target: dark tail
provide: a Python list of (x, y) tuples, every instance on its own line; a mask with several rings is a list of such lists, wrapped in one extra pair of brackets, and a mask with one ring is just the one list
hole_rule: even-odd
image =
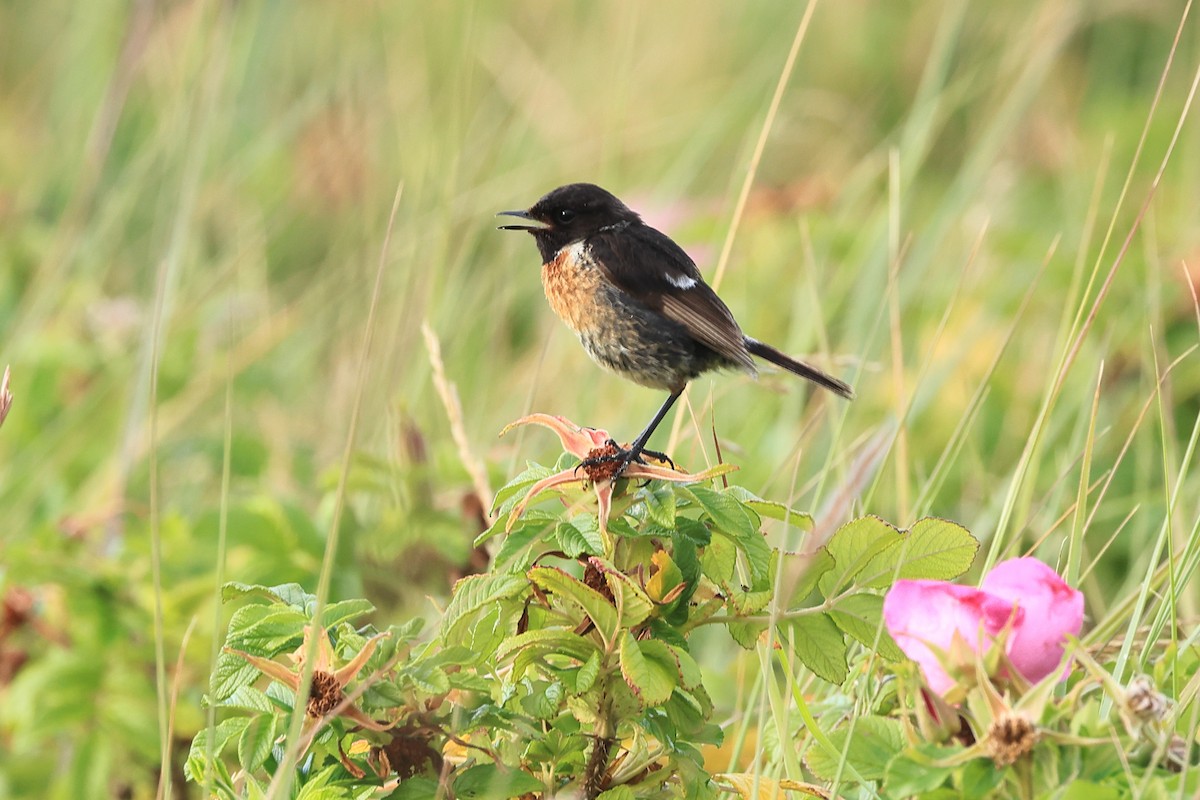
[(749, 337), (745, 337), (744, 342), (746, 347), (749, 352), (799, 376), (815, 383), (845, 398), (850, 399), (854, 398), (854, 391), (849, 385), (814, 367), (794, 359), (771, 346)]

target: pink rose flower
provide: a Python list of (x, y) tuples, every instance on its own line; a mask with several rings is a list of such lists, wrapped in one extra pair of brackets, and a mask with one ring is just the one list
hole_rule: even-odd
[(1014, 668), (1027, 680), (1035, 683), (1056, 670), (1062, 662), (1066, 634), (1077, 636), (1083, 624), (1083, 594), (1067, 585), (1051, 568), (1033, 558), (1017, 558), (997, 564), (977, 589), (935, 580), (898, 580), (884, 598), (883, 611), (886, 627), (904, 653), (919, 664), (930, 688), (943, 695), (957, 683), (947, 672), (946, 666), (970, 668), (976, 653), (985, 653), (1007, 626), (1006, 653)]

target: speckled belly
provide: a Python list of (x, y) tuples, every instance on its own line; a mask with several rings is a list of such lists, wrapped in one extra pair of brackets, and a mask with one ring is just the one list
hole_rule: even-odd
[(627, 379), (647, 387), (673, 392), (704, 371), (732, 365), (726, 359), (693, 339), (684, 326), (634, 301), (604, 279), (581, 246), (572, 253), (568, 247), (553, 261), (543, 265), (543, 283), (548, 300), (556, 313), (577, 335), (589, 355), (601, 366)]

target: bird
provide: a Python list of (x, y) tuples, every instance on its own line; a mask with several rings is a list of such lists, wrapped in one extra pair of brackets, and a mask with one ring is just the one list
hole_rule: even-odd
[(649, 225), (611, 192), (591, 183), (571, 183), (551, 190), (526, 210), (501, 211), (496, 215), (516, 217), (530, 224), (504, 224), (497, 229), (531, 233), (542, 258), (541, 278), (549, 306), (576, 335), (591, 358), (602, 367), (639, 385), (669, 393), (667, 399), (628, 448), (617, 446), (615, 477), (644, 455), (666, 459), (664, 454), (647, 449), (649, 439), (692, 379), (712, 370), (738, 369), (757, 376), (754, 355), (850, 400), (855, 392), (847, 383), (744, 333), (727, 306), (703, 279), (697, 265), (673, 239)]

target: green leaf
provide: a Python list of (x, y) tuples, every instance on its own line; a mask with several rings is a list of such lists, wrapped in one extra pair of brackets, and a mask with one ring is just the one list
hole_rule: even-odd
[(253, 683), (259, 678), (260, 674), (258, 670), (243, 658), (231, 653), (223, 652), (218, 655), (217, 663), (213, 673), (212, 694), (212, 701), (219, 704), (233, 696), (239, 690)]
[(333, 628), (342, 623), (347, 622), (360, 616), (374, 612), (376, 606), (364, 599), (349, 599), (328, 605), (322, 612), (322, 625), (328, 629)]
[(753, 622), (731, 622), (726, 623), (727, 629), (733, 639), (743, 648), (749, 650), (754, 648), (760, 636), (767, 627), (767, 623)]
[(730, 485), (725, 493), (736, 498), (746, 506), (752, 509), (761, 516), (786, 522), (802, 530), (811, 531), (814, 525), (813, 517), (808, 513), (789, 508), (781, 503), (763, 499), (747, 489), (737, 485)]
[(700, 559), (703, 572), (710, 580), (719, 585), (727, 584), (732, 580), (736, 563), (737, 550), (733, 540), (724, 535), (715, 535), (705, 549)]
[(535, 629), (507, 638), (497, 651), (497, 658), (502, 661), (508, 660), (510, 656), (515, 656), (522, 651), (531, 650), (538, 654), (557, 653), (571, 657), (581, 662), (587, 662), (598, 655), (599, 651), (594, 643), (572, 631), (559, 629)]
[(613, 604), (597, 591), (560, 569), (553, 567), (536, 566), (528, 571), (528, 579), (544, 591), (548, 592), (560, 599), (576, 606), (590, 618), (605, 642), (612, 642), (619, 626), (617, 611)]
[(550, 515), (536, 510), (527, 512), (518, 524), (502, 541), (493, 559), (494, 570), (515, 573), (523, 573), (531, 566), (537, 556), (546, 549), (548, 537), (546, 533), (558, 525), (556, 519)]
[(528, 589), (528, 582), (522, 574), (482, 574), (465, 577), (455, 584), (453, 595), (442, 618), (442, 636), (444, 641), (450, 639), (456, 626), (472, 617), (477, 612), (500, 601), (517, 595)]
[[(246, 606), (236, 612), (231, 620), (227, 642), (228, 646), (257, 655), (272, 656), (286, 649), (294, 649), (303, 638), (305, 628), (311, 619), (292, 608)], [(265, 607), (266, 613), (250, 624), (245, 624), (242, 612), (251, 612), (247, 616), (263, 611)]]
[(237, 582), (228, 582), (222, 588), (222, 599), (227, 602), (235, 598), (248, 597), (264, 598), (269, 600), (287, 605), (304, 614), (315, 601), (316, 595), (306, 593), (298, 583), (291, 583), (268, 587)]
[(889, 763), (906, 745), (902, 723), (898, 720), (875, 716), (856, 717), (852, 736), (847, 747), (847, 737), (851, 733), (849, 724), (829, 732), (828, 737), (835, 752), (829, 751), (820, 746), (815, 746), (810, 749), (805, 760), (807, 765), (817, 777), (824, 781), (832, 781), (836, 774), (842, 751), (846, 750), (846, 762), (861, 780), (878, 780), (884, 777)]
[(426, 800), (437, 796), (439, 788), (437, 781), (431, 778), (419, 776), (414, 777), (404, 780), (396, 791), (389, 795), (389, 800)]
[(576, 693), (581, 694), (588, 692), (594, 685), (597, 678), (599, 676), (601, 659), (598, 650), (590, 656), (579, 669), (576, 678), (575, 689)]
[(756, 530), (750, 535), (738, 538), (736, 542), (745, 556), (747, 565), (749, 569), (752, 586), (758, 589), (770, 584), (772, 558), (774, 552), (762, 534)]
[(603, 559), (593, 557), (590, 562), (605, 575), (609, 588), (613, 595), (615, 604), (620, 612), (620, 625), (625, 628), (631, 628), (645, 621), (654, 610), (653, 600), (635, 582)]
[(928, 517), (920, 520), (896, 542), (875, 556), (863, 567), (860, 582), (872, 588), (887, 588), (897, 579), (919, 579), (952, 580), (967, 572), (974, 560), (979, 543), (964, 527), (943, 519)]
[(785, 562), (784, 575), (798, 574), (799, 578), (791, 594), (789, 606), (801, 605), (816, 588), (818, 583), (823, 576), (835, 567), (836, 561), (827, 548), (823, 547), (811, 553), (803, 554), (783, 553), (781, 557)]
[(650, 487), (641, 491), (638, 496), (643, 500), (649, 520), (667, 530), (674, 530), (676, 514), (676, 497), (674, 487), (666, 483), (653, 483)]
[(449, 678), (443, 669), (431, 663), (423, 661), (409, 665), (399, 673), (398, 677), (401, 682), (410, 685), (419, 692), (432, 696), (441, 696), (446, 694), (450, 688)]
[(454, 795), (461, 800), (507, 800), (524, 794), (545, 792), (545, 785), (528, 773), (517, 769), (500, 770), (494, 763), (476, 765), (457, 773), (454, 783)]
[(678, 671), (673, 657), (662, 643), (651, 640), (639, 642), (627, 631), (623, 631), (620, 642), (619, 659), (622, 676), (631, 690), (644, 706), (658, 706), (667, 701), (677, 685)]
[(627, 785), (620, 785), (602, 792), (597, 796), (597, 800), (636, 800), (637, 796), (632, 788)]
[(722, 493), (700, 486), (689, 486), (687, 490), (717, 529), (723, 531), (739, 540), (743, 537), (759, 536), (757, 521), (751, 517), (751, 512), (734, 496)]
[(248, 772), (252, 772), (260, 768), (270, 753), (276, 734), (276, 717), (272, 714), (261, 714), (251, 720), (242, 733), (238, 743), (238, 758), (242, 768)]
[(706, 547), (712, 539), (712, 533), (708, 526), (698, 520), (683, 516), (676, 516), (674, 527), (676, 534), (673, 538), (686, 540), (696, 547)]
[[(1061, 796), (1062, 800), (1120, 800), (1122, 794), (1118, 786), (1097, 783), (1085, 780), (1076, 780), (1065, 786), (1065, 791)], [(997, 777), (1003, 777), (1003, 772), (991, 768), (990, 772)]]
[(883, 596), (865, 593), (856, 593), (840, 599), (828, 613), (840, 629), (869, 648), (873, 646), (877, 630), (879, 631), (878, 654), (893, 662), (903, 661), (906, 657), (884, 627), (881, 631)]
[(934, 744), (918, 748), (909, 747), (898, 751), (886, 766), (884, 783), (889, 796), (908, 797), (932, 792), (945, 784), (962, 767), (945, 765), (951, 764), (961, 755), (963, 747), (940, 747)]
[[(1004, 779), (1007, 770), (997, 768), (989, 759), (973, 759), (962, 766), (956, 781), (962, 799), (967, 800), (981, 800), (994, 796), (994, 792)], [(1062, 796), (1062, 800), (1119, 800), (1120, 794), (1115, 787), (1110, 786), (1105, 788), (1092, 784), (1086, 790), (1073, 792), (1070, 786)]]
[[(511, 480), (497, 492), (493, 505), (497, 517), (507, 515), (512, 509), (535, 483), (554, 474), (553, 469), (528, 461), (526, 469)], [(474, 546), (478, 547), (491, 531), (486, 531), (476, 539)]]
[(846, 679), (848, 672), (845, 640), (842, 633), (826, 613), (803, 615), (780, 624), (780, 630), (788, 630), (791, 635), (793, 648), (796, 655), (813, 673), (834, 684), (840, 684)]
[(677, 663), (679, 672), (680, 686), (686, 690), (690, 691), (702, 686), (702, 671), (693, 657), (684, 649), (674, 645), (668, 645)]
[(556, 525), (555, 536), (562, 550), (568, 558), (575, 559), (583, 554), (594, 555), (602, 555), (604, 551), (604, 542), (600, 532), (597, 516), (593, 515), (580, 515), (569, 521), (561, 521)]
[(829, 598), (849, 584), (875, 556), (900, 541), (901, 533), (879, 517), (867, 516), (849, 522), (841, 526), (825, 546), (835, 563), (834, 567), (823, 575), (818, 584), (823, 595)]
[(275, 708), (270, 699), (261, 691), (249, 685), (244, 685), (237, 689), (227, 698), (216, 704), (221, 707), (242, 709), (259, 713), (271, 713)]
[[(236, 716), (221, 721), (214, 726), (213, 749), (213, 757), (219, 757), (229, 742), (235, 737), (240, 735), (251, 722), (251, 718), (244, 716)], [(199, 731), (193, 740), (190, 750), (190, 755), (202, 758), (207, 756), (209, 729), (205, 728)]]

